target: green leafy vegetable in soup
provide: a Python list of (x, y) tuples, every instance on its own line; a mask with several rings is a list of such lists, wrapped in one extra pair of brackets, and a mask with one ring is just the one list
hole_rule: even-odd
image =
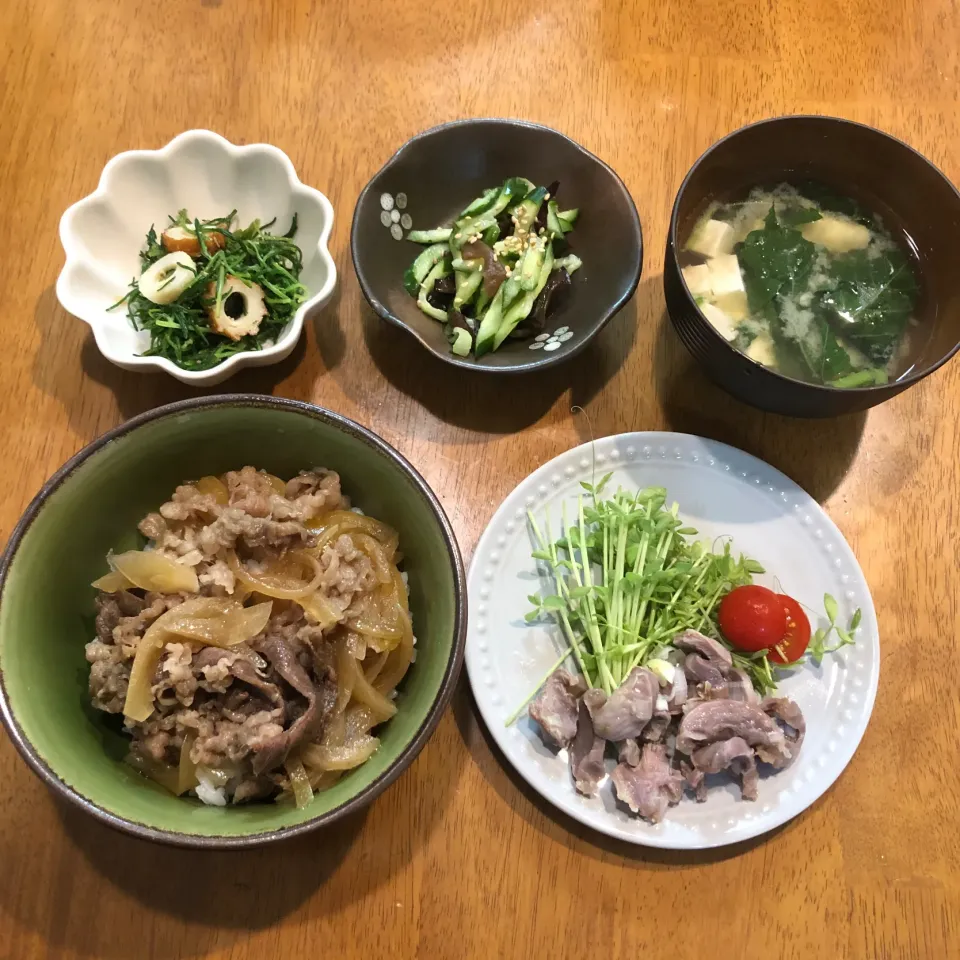
[(798, 379), (838, 387), (856, 387), (882, 383), (901, 372), (920, 290), (912, 264), (878, 217), (868, 214), (851, 199), (834, 197), (826, 188), (806, 183), (802, 191), (784, 183), (772, 191), (753, 190), (744, 202), (711, 205), (692, 231), (684, 250), (689, 262), (682, 270), (685, 281), (707, 320), (738, 349), (761, 364)]

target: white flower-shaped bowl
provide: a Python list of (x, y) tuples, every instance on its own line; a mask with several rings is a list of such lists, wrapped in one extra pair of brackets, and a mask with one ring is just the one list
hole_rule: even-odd
[[(104, 168), (96, 191), (68, 208), (60, 220), (60, 237), (67, 259), (55, 285), (61, 306), (91, 326), (98, 349), (111, 362), (127, 370), (162, 370), (188, 384), (203, 387), (218, 384), (243, 367), (275, 364), (289, 355), (301, 335), (305, 315), (329, 302), (336, 286), (336, 268), (327, 246), (333, 222), (334, 210), (324, 194), (300, 182), (289, 158), (278, 148), (265, 144), (237, 146), (209, 130), (192, 130), (179, 135), (162, 149), (129, 151), (113, 157)], [(109, 310), (127, 291), (132, 278), (140, 275), (139, 251), (152, 224), (159, 230), (183, 207), (200, 220), (221, 216), (236, 208), (238, 224), (276, 219), (275, 231), (284, 233), (296, 212), (299, 226), (294, 239), (304, 255), (301, 280), (309, 295), (275, 342), (257, 351), (239, 352), (207, 371), (185, 371), (165, 358), (142, 355), (149, 345), (149, 334), (134, 329), (123, 306)]]

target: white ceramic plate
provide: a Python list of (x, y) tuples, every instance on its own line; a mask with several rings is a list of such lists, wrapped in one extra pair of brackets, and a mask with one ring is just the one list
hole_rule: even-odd
[[(676, 433), (634, 433), (605, 438), (564, 453), (530, 475), (503, 501), (479, 542), (468, 576), (470, 617), (465, 662), (480, 711), (498, 746), (529, 784), (558, 809), (600, 832), (637, 844), (676, 849), (701, 849), (742, 841), (771, 830), (803, 811), (829, 788), (853, 756), (869, 721), (879, 678), (879, 640), (875, 612), (866, 581), (847, 542), (816, 502), (792, 481), (766, 463), (725, 444)], [(783, 680), (779, 690), (801, 705), (808, 727), (799, 758), (790, 768), (761, 777), (757, 802), (741, 802), (735, 783), (711, 787), (707, 802), (699, 805), (688, 795), (656, 826), (634, 817), (617, 805), (609, 779), (603, 782), (598, 798), (584, 798), (575, 792), (564, 751), (558, 755), (546, 747), (526, 714), (508, 729), (504, 722), (531, 693), (564, 648), (553, 624), (524, 624), (529, 595), (544, 589), (555, 592), (530, 555), (532, 547), (525, 516), (529, 508), (540, 519), (548, 506), (556, 537), (562, 501), (575, 505), (581, 482), (614, 472), (608, 490), (663, 485), (685, 519), (707, 540), (730, 534), (734, 550), (758, 559), (768, 572), (756, 581), (773, 587), (775, 577), (784, 591), (818, 611), (825, 592), (837, 598), (844, 626), (858, 606), (863, 612), (856, 645), (826, 658), (819, 669), (809, 665)]]
[[(57, 282), (57, 297), (64, 308), (91, 326), (98, 349), (110, 361), (127, 370), (162, 370), (192, 386), (213, 386), (244, 367), (275, 364), (289, 355), (300, 337), (305, 315), (329, 302), (336, 284), (336, 268), (327, 246), (333, 223), (333, 208), (324, 194), (300, 182), (289, 158), (278, 148), (265, 144), (237, 146), (208, 130), (192, 130), (180, 135), (160, 150), (132, 150), (113, 157), (103, 170), (97, 190), (70, 207), (60, 221), (60, 238), (67, 258)], [(165, 358), (141, 356), (149, 344), (149, 333), (134, 330), (124, 308), (107, 309), (128, 291), (131, 278), (140, 274), (139, 253), (151, 224), (160, 230), (181, 207), (202, 220), (237, 210), (237, 222), (244, 227), (255, 218), (265, 222), (277, 217), (276, 231), (285, 232), (295, 212), (298, 216), (298, 230), (294, 239), (304, 255), (301, 280), (309, 295), (276, 340), (260, 350), (237, 353), (208, 371), (185, 371)]]

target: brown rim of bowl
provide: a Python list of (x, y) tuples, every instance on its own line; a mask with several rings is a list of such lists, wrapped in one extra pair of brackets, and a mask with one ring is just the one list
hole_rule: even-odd
[(402, 454), (367, 428), (341, 415), (303, 401), (253, 394), (225, 394), (176, 401), (133, 417), (92, 441), (67, 461), (42, 487), (17, 523), (0, 560), (0, 600), (1, 604), (8, 571), (23, 537), (49, 497), (84, 461), (108, 444), (150, 422), (186, 412), (222, 406), (265, 407), (303, 414), (334, 426), (380, 451), (404, 472), (437, 517), (454, 572), (455, 632), (452, 653), (442, 678), (439, 693), (418, 731), (389, 768), (367, 787), (341, 805), (306, 822), (271, 831), (241, 836), (219, 837), (189, 834), (155, 828), (126, 819), (100, 806), (62, 781), (38, 754), (13, 716), (0, 668), (0, 719), (18, 752), (37, 775), (56, 793), (107, 825), (136, 837), (178, 847), (201, 849), (234, 849), (254, 847), (304, 834), (364, 808), (392, 784), (417, 756), (437, 725), (452, 696), (464, 657), (467, 619), (465, 572), (455, 534), (442, 506), (421, 475)]
[[(368, 181), (358, 197), (351, 222), (350, 246), (352, 263), (363, 294), (368, 303), (380, 317), (408, 333), (432, 354), (445, 362), (463, 369), (490, 374), (518, 374), (547, 368), (568, 361), (585, 349), (595, 337), (626, 304), (635, 293), (641, 278), (643, 266), (643, 241), (642, 226), (636, 205), (621, 177), (604, 161), (567, 135), (549, 126), (513, 118), (489, 117), (478, 117), (447, 122), (422, 131), (409, 139), (395, 151)], [(635, 222), (639, 265), (635, 275), (626, 291), (600, 318), (595, 329), (580, 339), (577, 345), (557, 356), (544, 355), (524, 363), (495, 367), (465, 360), (448, 351), (441, 353), (426, 343), (421, 336), (386, 307), (371, 290), (358, 263), (356, 233), (362, 203), (370, 191), (373, 184), (405, 151), (419, 141), (445, 129), (480, 124), (499, 124), (542, 131), (560, 137), (608, 172), (619, 188)]]
[[(680, 201), (689, 181), (705, 159), (729, 140), (749, 129), (797, 120), (808, 120), (823, 121), (857, 127), (893, 142), (916, 156), (935, 171), (960, 200), (960, 191), (936, 164), (905, 141), (875, 127), (844, 118), (817, 114), (790, 114), (765, 119), (737, 128), (715, 142), (698, 157), (685, 176), (677, 192), (671, 214), (668, 235), (668, 242), (676, 258), (679, 247), (677, 232)], [(895, 385), (904, 389), (932, 374), (956, 355), (960, 348), (959, 342), (947, 354), (920, 372), (913, 372), (895, 381)], [(790, 384), (802, 384), (805, 388), (826, 393), (849, 389), (811, 383), (786, 376), (770, 368), (763, 368), (767, 373)], [(686, 284), (682, 283), (684, 292), (716, 340), (722, 343), (726, 349), (739, 352), (727, 341), (719, 333), (700, 311)], [(858, 392), (865, 394), (888, 391), (891, 384), (852, 388)]]

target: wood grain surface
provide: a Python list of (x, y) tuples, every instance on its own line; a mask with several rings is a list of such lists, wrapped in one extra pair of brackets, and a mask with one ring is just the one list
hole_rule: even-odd
[[(107, 159), (126, 148), (158, 147), (186, 128), (209, 127), (237, 142), (273, 142), (291, 157), (302, 179), (327, 193), (338, 213), (331, 244), (341, 277), (337, 299), (315, 321), (288, 362), (228, 380), (227, 390), (267, 392), (317, 402), (374, 428), (419, 466), (448, 509), (467, 559), (499, 501), (533, 468), (587, 437), (643, 428), (689, 431), (733, 443), (783, 469), (823, 503), (859, 556), (879, 611), (883, 651), (881, 686), (872, 722), (858, 753), (838, 783), (805, 814), (764, 840), (704, 856), (622, 847), (557, 818), (507, 770), (478, 721), (465, 678), (435, 735), (408, 772), (364, 814), (295, 843), (239, 854), (186, 853), (134, 841), (56, 803), (0, 735), (0, 958), (433, 958), (826, 958), (919, 960), (960, 957), (960, 841), (957, 834), (960, 481), (960, 361), (868, 415), (826, 422), (797, 422), (755, 412), (719, 392), (694, 367), (665, 319), (660, 270), (669, 210), (684, 172), (713, 140), (748, 121), (794, 111), (830, 113), (874, 124), (908, 141), (960, 181), (960, 53), (957, 0), (651, 0), (644, 2), (299, 0), (5, 0), (0, 6), (0, 325), (0, 450), (6, 467), (0, 526), (4, 539), (43, 480), (80, 447), (126, 417), (194, 392), (165, 376), (127, 374), (102, 360), (86, 327), (59, 308), (53, 286), (62, 261), (56, 226), (64, 207), (92, 190)], [(362, 300), (347, 250), (353, 203), (365, 182), (406, 138), (438, 122), (481, 114), (522, 117), (558, 127), (618, 170), (637, 202), (647, 241), (644, 275), (635, 298), (574, 364), (514, 381), (466, 376), (429, 357), (409, 336), (378, 321)]]

